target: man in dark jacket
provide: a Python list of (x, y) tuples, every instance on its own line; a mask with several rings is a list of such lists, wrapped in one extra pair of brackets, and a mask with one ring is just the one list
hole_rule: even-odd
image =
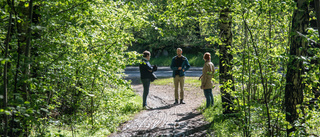
[(155, 70), (156, 72), (157, 67), (155, 66), (151, 66), (150, 62), (149, 62), (151, 55), (149, 51), (144, 51), (142, 61), (139, 66), (140, 73), (140, 77), (143, 85), (144, 90), (143, 91), (143, 106), (144, 108), (147, 107), (147, 103), (146, 103), (148, 92), (149, 94), (149, 90), (152, 74)]
[(178, 86), (180, 83), (180, 104), (185, 104), (184, 100), (183, 102), (184, 96), (184, 89), (185, 71), (187, 71), (190, 67), (190, 65), (187, 58), (186, 57), (182, 55), (182, 50), (181, 48), (177, 48), (177, 56), (173, 57), (170, 68), (173, 70), (173, 74), (172, 75), (174, 79), (175, 93), (175, 103), (173, 104), (178, 104), (179, 95), (178, 92)]

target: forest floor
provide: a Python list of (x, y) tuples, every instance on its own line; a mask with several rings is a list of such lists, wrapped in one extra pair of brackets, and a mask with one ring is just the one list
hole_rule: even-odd
[[(111, 134), (110, 137), (135, 136), (201, 136), (214, 136), (214, 131), (208, 131), (208, 127), (210, 127), (211, 123), (207, 122), (204, 118), (199, 110), (200, 105), (205, 102), (204, 92), (198, 87), (196, 87), (191, 84), (185, 84), (185, 91), (184, 100), (186, 104), (180, 104), (174, 105), (174, 85), (155, 85), (151, 82), (149, 94), (147, 98), (147, 105), (152, 108), (146, 109), (135, 115), (133, 119), (124, 123), (118, 128), (118, 132)], [(143, 92), (142, 84), (136, 82), (132, 84), (132, 86), (136, 93), (142, 96)], [(213, 89), (213, 94), (215, 95), (219, 94), (218, 88)]]

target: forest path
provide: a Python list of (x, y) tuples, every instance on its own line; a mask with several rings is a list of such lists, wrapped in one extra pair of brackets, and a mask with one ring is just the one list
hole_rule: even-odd
[[(144, 110), (135, 116), (134, 119), (122, 124), (118, 129), (119, 131), (110, 135), (111, 137), (134, 136), (200, 136), (213, 136), (212, 132), (209, 134), (207, 130), (211, 123), (205, 121), (201, 113), (197, 109), (205, 100), (203, 90), (190, 84), (185, 84), (185, 93), (184, 100), (186, 104), (182, 104), (174, 105), (174, 89), (173, 85), (155, 85), (151, 82), (149, 94), (147, 98), (147, 105), (153, 108)], [(142, 96), (143, 92), (142, 84), (131, 85), (136, 92), (136, 93)], [(215, 95), (219, 93), (218, 88), (213, 89), (213, 94)]]

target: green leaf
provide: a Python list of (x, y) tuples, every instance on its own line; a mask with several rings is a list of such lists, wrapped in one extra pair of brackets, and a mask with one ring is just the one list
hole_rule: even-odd
[(92, 97), (96, 96), (93, 94), (87, 94), (88, 96)]
[(10, 61), (7, 57), (6, 59), (0, 58), (1, 64), (4, 65), (5, 63)]
[(5, 115), (11, 115), (11, 112), (6, 110), (4, 111)]
[(45, 111), (43, 112), (49, 113), (49, 111), (48, 110), (44, 108), (40, 108), (40, 110)]

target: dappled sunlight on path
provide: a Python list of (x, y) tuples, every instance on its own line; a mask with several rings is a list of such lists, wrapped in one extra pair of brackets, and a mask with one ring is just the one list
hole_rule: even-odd
[[(128, 136), (206, 136), (210, 135), (207, 130), (211, 123), (205, 121), (202, 115), (197, 109), (205, 99), (203, 92), (200, 88), (194, 87), (187, 85), (185, 87), (185, 100), (186, 104), (173, 105), (174, 101), (174, 94), (173, 96), (174, 89), (172, 85), (163, 85), (163, 86), (151, 84), (150, 91), (147, 101), (149, 108), (136, 115), (132, 120), (125, 123), (118, 129), (119, 131), (110, 135), (111, 137)], [(133, 85), (133, 89), (135, 89), (137, 94), (142, 95), (143, 88), (141, 84), (136, 84), (138, 85)], [(214, 132), (211, 132), (212, 137)]]

